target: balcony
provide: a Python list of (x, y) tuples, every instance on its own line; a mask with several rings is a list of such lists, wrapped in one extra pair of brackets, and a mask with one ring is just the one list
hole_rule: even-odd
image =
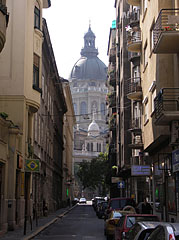
[(141, 40), (141, 33), (140, 29), (137, 30), (127, 31), (127, 50), (131, 52), (140, 52), (141, 50), (142, 41)]
[(141, 0), (126, 0), (126, 2), (130, 5), (136, 6), (140, 6), (140, 4)]
[(109, 85), (114, 86), (116, 85), (116, 71), (114, 70), (110, 72), (109, 73)]
[(155, 120), (156, 118), (155, 124), (158, 125), (169, 125), (171, 121), (175, 120), (179, 120), (179, 88), (162, 88), (159, 93), (154, 100), (155, 114)]
[(51, 5), (51, 0), (43, 0), (43, 8), (49, 8)]
[(128, 61), (132, 62), (134, 64), (132, 65), (139, 66), (140, 64), (140, 58), (141, 54), (136, 52), (128, 52)]
[(112, 115), (112, 116), (109, 121), (109, 129), (110, 131), (115, 130), (116, 126), (116, 115)]
[(4, 1), (0, 0), (0, 52), (1, 52), (4, 46), (6, 39), (6, 30), (8, 23), (9, 16), (7, 12), (7, 7), (5, 5)]
[(115, 63), (116, 61), (116, 47), (112, 47), (110, 50), (109, 55), (109, 62)]
[(131, 27), (138, 26), (139, 26), (140, 16), (140, 9), (134, 9), (133, 11), (129, 13), (129, 23)]
[(140, 133), (141, 131), (141, 118), (139, 117), (137, 118), (135, 118), (131, 120), (130, 128), (129, 131), (137, 133), (137, 132)]
[(141, 134), (135, 136), (134, 137), (131, 144), (129, 144), (129, 147), (133, 149), (143, 149), (143, 143)]
[(179, 51), (179, 43), (178, 45), (179, 39), (179, 9), (162, 9), (160, 12), (153, 29), (153, 33), (154, 53), (167, 53), (165, 54), (172, 53), (178, 53)]
[(116, 105), (116, 93), (114, 92), (110, 93), (107, 95), (107, 100), (109, 104), (109, 107), (115, 107)]
[(142, 94), (141, 79), (140, 77), (135, 77), (137, 78), (132, 78), (128, 79), (127, 83), (128, 81), (127, 87), (128, 87), (127, 91), (127, 95), (128, 99), (137, 101), (141, 101), (142, 99)]

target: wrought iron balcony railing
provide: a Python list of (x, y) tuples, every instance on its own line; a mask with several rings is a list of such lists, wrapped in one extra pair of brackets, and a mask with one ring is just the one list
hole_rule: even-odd
[(116, 60), (116, 47), (112, 47), (110, 50), (109, 55), (109, 61), (111, 62), (115, 62)]
[(129, 23), (131, 27), (136, 26), (134, 25), (139, 24), (140, 16), (140, 9), (134, 9), (131, 13), (130, 11), (128, 18), (129, 16)]
[(116, 116), (112, 116), (110, 120), (109, 121), (109, 129), (112, 130), (115, 128), (116, 128)]
[(135, 118), (131, 120), (130, 129), (128, 130), (135, 132), (141, 132), (141, 118), (139, 117), (137, 118)]
[(179, 9), (162, 9), (160, 12), (153, 29), (153, 35), (154, 53), (175, 53), (179, 52), (179, 43), (178, 45), (179, 39)]
[(127, 45), (128, 51), (135, 52), (140, 52), (141, 50), (141, 43), (142, 45), (141, 36), (141, 32), (139, 28), (138, 30), (127, 32)]
[(126, 1), (129, 5), (140, 6), (140, 4), (141, 0), (126, 0)]
[(175, 120), (179, 120), (179, 88), (162, 88), (154, 100), (155, 117), (156, 121), (155, 120), (156, 125), (168, 125), (171, 121)]
[(141, 79), (140, 77), (134, 77), (136, 78), (132, 78), (128, 79), (127, 90), (127, 96), (129, 99), (136, 100), (141, 100), (142, 98), (142, 94)]
[(130, 147), (133, 149), (142, 149), (143, 147), (142, 135), (140, 134), (138, 135), (136, 135), (132, 140), (132, 142), (133, 143), (129, 144), (129, 148)]
[(109, 75), (109, 84), (113, 86), (116, 84), (116, 71), (114, 70), (110, 72)]

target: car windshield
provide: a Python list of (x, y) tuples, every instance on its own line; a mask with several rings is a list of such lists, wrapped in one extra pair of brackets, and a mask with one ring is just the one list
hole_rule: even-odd
[(155, 216), (131, 216), (127, 217), (126, 227), (129, 228), (131, 228), (136, 222), (143, 221), (158, 221), (158, 218)]
[(128, 205), (133, 206), (134, 206), (134, 201), (131, 199), (114, 199), (116, 200), (112, 200), (110, 204), (110, 207), (112, 207), (112, 209), (121, 209)]
[(114, 212), (113, 214), (113, 218), (121, 218), (122, 216), (122, 214), (118, 212)]

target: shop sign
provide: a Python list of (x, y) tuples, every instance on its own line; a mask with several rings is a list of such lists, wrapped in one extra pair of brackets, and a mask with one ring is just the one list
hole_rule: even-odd
[(117, 177), (111, 177), (111, 183), (117, 183), (122, 180), (121, 178)]
[(173, 172), (175, 172), (179, 171), (179, 149), (172, 152), (172, 162)]
[(150, 165), (132, 165), (131, 170), (131, 176), (150, 176), (151, 174), (151, 170)]

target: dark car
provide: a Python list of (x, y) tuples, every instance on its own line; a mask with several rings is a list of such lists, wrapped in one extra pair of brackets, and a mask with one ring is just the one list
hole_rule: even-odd
[(120, 221), (117, 225), (115, 229), (115, 240), (120, 240), (125, 239), (126, 233), (129, 232), (129, 231), (136, 222), (146, 221), (159, 222), (159, 220), (158, 216), (150, 214), (128, 214), (124, 216), (122, 216)]
[(103, 201), (99, 203), (98, 202), (96, 213), (98, 217), (99, 218), (103, 218), (105, 216), (105, 212), (108, 206), (108, 202), (107, 201)]
[(111, 198), (109, 201), (108, 208), (112, 210), (122, 210), (125, 208), (123, 207), (130, 206), (134, 208), (136, 207), (136, 204), (133, 198)]
[(95, 211), (97, 210), (97, 207), (98, 203), (105, 201), (104, 197), (95, 197), (93, 201), (92, 200), (92, 205)]

